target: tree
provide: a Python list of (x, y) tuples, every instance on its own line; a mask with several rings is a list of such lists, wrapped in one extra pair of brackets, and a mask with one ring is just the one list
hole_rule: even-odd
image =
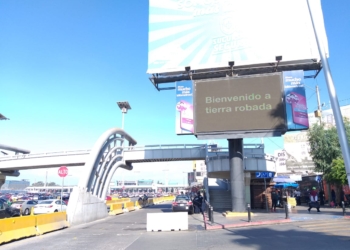
[(51, 182), (46, 185), (50, 186), (60, 186), (54, 182)]
[[(339, 197), (340, 190), (342, 185), (346, 185), (348, 181), (347, 178), (345, 167), (341, 150), (336, 127), (333, 126), (328, 128), (325, 127), (325, 124), (315, 124), (309, 129), (308, 133), (308, 137), (310, 148), (309, 152), (315, 164), (315, 171), (323, 172), (325, 180), (330, 184), (334, 184), (336, 187), (337, 197)], [(348, 119), (344, 119), (344, 125), (345, 129), (348, 143), (350, 142), (350, 123)]]
[(346, 172), (345, 167), (344, 160), (340, 158), (338, 158), (333, 160), (331, 166), (330, 171), (329, 171), (324, 175), (324, 179), (330, 184), (332, 184), (336, 186), (336, 190), (337, 204), (340, 204), (340, 193), (342, 186), (347, 185), (348, 181)]
[(342, 157), (341, 152), (340, 146), (336, 129), (335, 126), (329, 129), (325, 129), (324, 124), (318, 125), (320, 124), (315, 124), (309, 129), (308, 133), (308, 137), (310, 148), (310, 154), (315, 164), (315, 171), (326, 173), (330, 170), (332, 161), (337, 158)]
[(44, 186), (44, 182), (40, 181), (37, 182), (32, 184), (32, 186)]
[(341, 186), (346, 185), (348, 184), (347, 173), (346, 175), (344, 160), (340, 158), (337, 158), (332, 161), (331, 167), (329, 172), (324, 175), (324, 178), (328, 183)]

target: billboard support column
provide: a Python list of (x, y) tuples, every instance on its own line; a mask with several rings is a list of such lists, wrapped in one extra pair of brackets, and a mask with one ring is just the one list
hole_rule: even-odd
[[(327, 59), (325, 48), (323, 43), (321, 37), (319, 37), (319, 27), (313, 18), (317, 18), (316, 14), (312, 10), (309, 0), (307, 1), (310, 14), (317, 43), (321, 59), (328, 90), (330, 99), (331, 105), (335, 119), (339, 140), (343, 156), (346, 171), (347, 175), (348, 181), (350, 181), (350, 160), (349, 147), (347, 139), (347, 136), (345, 132), (345, 128), (337, 96), (334, 85), (333, 80), (328, 62), (328, 57)], [(315, 5), (314, 6), (315, 9)]]
[(231, 190), (232, 208), (232, 212), (246, 212), (245, 201), (246, 201), (245, 196), (245, 186), (243, 164), (243, 139), (228, 139), (230, 168)]

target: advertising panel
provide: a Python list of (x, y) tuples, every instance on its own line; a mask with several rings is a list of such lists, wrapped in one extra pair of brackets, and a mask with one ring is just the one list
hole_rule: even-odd
[(285, 94), (286, 109), (287, 121), (287, 126), (289, 131), (296, 130), (304, 130), (309, 128), (308, 114), (306, 98), (304, 84), (304, 73), (301, 69), (297, 71), (287, 71), (283, 72), (283, 79)]
[(283, 135), (284, 143), (284, 149), (287, 154), (286, 164), (287, 170), (293, 170), (297, 171), (298, 170), (302, 171), (313, 170), (315, 166), (313, 161), (311, 155), (309, 154), (310, 148), (307, 135), (307, 131), (302, 131), (298, 132), (289, 132)]
[[(192, 70), (228, 67), (228, 62), (233, 61), (235, 66), (253, 65), (275, 62), (277, 56), (283, 56), (283, 62), (306, 63), (302, 61), (314, 59), (318, 62), (320, 58), (306, 0), (205, 0), (201, 1), (195, 0), (149, 0), (149, 13), (148, 74), (158, 73), (183, 72), (186, 66), (190, 66)], [(327, 45), (320, 0), (313, 0), (311, 5), (315, 7), (316, 25), (321, 28), (324, 47)]]
[(194, 95), (195, 133), (204, 133), (233, 131), (286, 131), (285, 110), (283, 101), (282, 76), (280, 73), (267, 74), (241, 77), (219, 78), (215, 79), (194, 81)]
[(193, 134), (194, 130), (193, 106), (193, 100), (192, 81), (181, 81), (176, 83), (176, 117), (175, 122), (176, 120), (176, 134), (180, 135), (183, 134)]

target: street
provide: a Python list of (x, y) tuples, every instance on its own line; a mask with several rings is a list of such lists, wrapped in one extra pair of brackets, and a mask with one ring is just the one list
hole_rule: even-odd
[(201, 214), (189, 215), (189, 231), (151, 232), (146, 232), (146, 213), (161, 213), (171, 212), (171, 203), (168, 202), (128, 213), (109, 217), (99, 221), (70, 228), (2, 245), (1, 250), (25, 248), (30, 249), (65, 249), (69, 250), (80, 249), (101, 249), (105, 250), (114, 249), (138, 250), (143, 249), (181, 250), (228, 249), (254, 249), (258, 250), (289, 249), (307, 250), (312, 249), (349, 249), (350, 237), (349, 219), (333, 219), (314, 221), (293, 222), (281, 225), (255, 226), (243, 228), (210, 230), (205, 232), (203, 225), (203, 218)]

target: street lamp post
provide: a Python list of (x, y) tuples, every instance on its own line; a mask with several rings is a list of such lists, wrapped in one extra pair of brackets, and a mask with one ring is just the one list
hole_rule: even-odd
[(124, 129), (124, 116), (127, 112), (127, 111), (131, 109), (131, 107), (129, 103), (127, 102), (129, 101), (120, 101), (122, 102), (117, 102), (118, 105), (122, 112), (122, 129)]
[(6, 117), (0, 113), (0, 120), (8, 120), (10, 119)]

